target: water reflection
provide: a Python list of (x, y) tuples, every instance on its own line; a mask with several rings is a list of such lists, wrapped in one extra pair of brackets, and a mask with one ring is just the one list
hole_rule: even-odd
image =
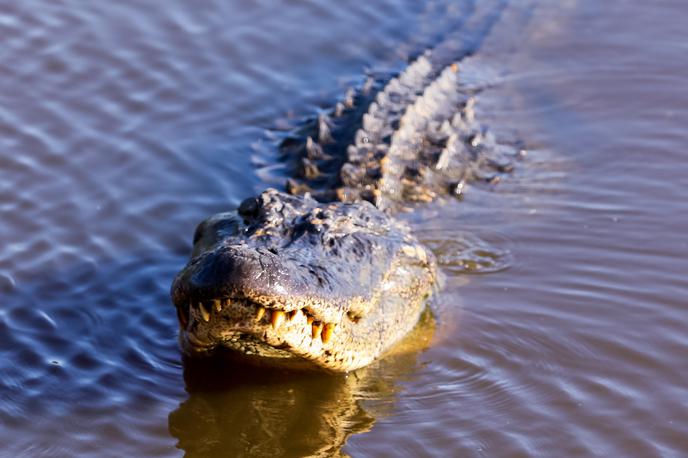
[(391, 355), (369, 367), (344, 375), (310, 371), (297, 372), (251, 366), (224, 352), (207, 360), (184, 360), (184, 379), (189, 396), (169, 417), (169, 431), (178, 441), (177, 446), (186, 452), (187, 457), (214, 456), (344, 456), (343, 448), (349, 436), (369, 431), (378, 419), (387, 415), (403, 385), (419, 368), (418, 354), (430, 343), (434, 329), (434, 321), (428, 311), (420, 325)]
[(345, 377), (311, 373), (298, 375), (246, 367), (238, 363), (230, 364), (206, 361), (202, 364), (185, 364), (185, 382), (190, 395), (169, 418), (170, 433), (178, 439), (178, 446), (189, 456), (330, 456), (342, 447), (348, 435), (369, 430), (376, 420), (364, 410), (354, 396), (359, 380), (356, 376)]

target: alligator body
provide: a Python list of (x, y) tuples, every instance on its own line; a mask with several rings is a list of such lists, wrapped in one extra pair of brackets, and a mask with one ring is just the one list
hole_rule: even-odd
[[(350, 96), (337, 106), (330, 116), (323, 116), (293, 137), (286, 138), (280, 146), (287, 160), (293, 163), (292, 169), (295, 176), (287, 181), (287, 190), (294, 194), (310, 194), (320, 201), (356, 202), (365, 200), (390, 213), (407, 208), (414, 203), (431, 201), (441, 196), (452, 195), (461, 196), (466, 183), (473, 180), (494, 181), (511, 167), (511, 149), (497, 143), (493, 136), (475, 120), (475, 97), (472, 90), (463, 88), (460, 81), (459, 62), (450, 63), (440, 72), (434, 69), (432, 53), (428, 52), (414, 61), (403, 73), (389, 81), (375, 96), (362, 116), (356, 106), (365, 102), (375, 85), (375, 81), (369, 81), (357, 97)], [(351, 135), (351, 124), (361, 126)]]
[[(435, 284), (436, 260), (393, 214), (434, 199), (461, 195), (466, 183), (472, 180), (493, 182), (510, 168), (513, 149), (500, 144), (474, 119), (475, 90), (462, 86), (460, 58), (472, 52), (465, 46), (456, 61), (446, 59), (446, 52), (427, 51), (414, 60), (402, 73), (388, 80), (371, 78), (356, 92), (350, 92), (328, 115), (324, 114), (284, 137), (279, 149), (292, 177), (288, 180), (285, 194), (271, 189), (243, 202), (236, 212), (213, 216), (198, 226), (191, 261), (176, 277), (171, 294), (179, 315), (183, 348), (192, 356), (221, 345), (256, 360), (278, 363), (313, 365), (335, 371), (348, 371), (364, 366), (383, 354), (415, 325)], [(478, 23), (488, 29), (496, 19), (494, 13)]]

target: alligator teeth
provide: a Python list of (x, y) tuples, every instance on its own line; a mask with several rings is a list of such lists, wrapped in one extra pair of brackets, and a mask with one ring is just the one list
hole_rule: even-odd
[(209, 322), (210, 318), (210, 314), (205, 305), (201, 302), (198, 303), (198, 308), (204, 321)]
[(328, 323), (324, 325), (321, 336), (322, 342), (326, 345), (331, 339), (336, 325), (333, 323)]
[(295, 319), (299, 319), (302, 317), (303, 313), (300, 309), (298, 309), (288, 313), (287, 317), (290, 322), (294, 320)]
[(321, 322), (314, 321), (312, 325), (312, 338), (315, 339), (315, 338), (320, 336), (321, 332), (322, 332), (323, 326)]
[(213, 301), (214, 307), (217, 312), (221, 312), (222, 308), (222, 304), (220, 300), (217, 299)]
[(275, 329), (279, 328), (284, 321), (285, 319), (285, 312), (281, 311), (274, 311), (272, 314), (271, 321), (273, 329)]
[(266, 311), (265, 307), (259, 306), (255, 317), (255, 321), (257, 322), (261, 320), (264, 315)]

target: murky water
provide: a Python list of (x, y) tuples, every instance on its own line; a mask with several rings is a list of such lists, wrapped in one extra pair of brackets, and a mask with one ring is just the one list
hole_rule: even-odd
[[(687, 334), (688, 208), (684, 194), (688, 186), (688, 68), (684, 3), (674, 0), (655, 2), (500, 2), (383, 0), (373, 6), (360, 2), (204, 2), (203, 6), (179, 1), (65, 2), (22, 1), (0, 3), (0, 427), (0, 456), (330, 456), (686, 456), (688, 452), (688, 339)], [(347, 377), (259, 372), (239, 365), (183, 364), (176, 342), (177, 321), (167, 293), (173, 275), (187, 259), (194, 224), (211, 213), (229, 209), (248, 196), (284, 178), (262, 163), (271, 144), (269, 130), (332, 106), (350, 87), (362, 84), (367, 70), (390, 75), (401, 70), (409, 57), (455, 33), (483, 10), (500, 12), (493, 30), (478, 40), (467, 27), (465, 39), (477, 47), (460, 70), (477, 89), (480, 119), (501, 138), (524, 142), (529, 154), (497, 186), (471, 186), (462, 201), (429, 205), (407, 218), (441, 260), (446, 280), (436, 305), (437, 328), (412, 337), (420, 344)]]

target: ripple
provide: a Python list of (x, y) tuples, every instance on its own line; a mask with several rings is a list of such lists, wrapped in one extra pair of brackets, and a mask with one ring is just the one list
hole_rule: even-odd
[(512, 242), (506, 237), (496, 233), (477, 235), (473, 233), (464, 231), (449, 231), (445, 234), (434, 232), (429, 233), (421, 231), (418, 237), (435, 253), (439, 265), (447, 272), (453, 275), (466, 274), (482, 274), (499, 272), (507, 269), (513, 265), (514, 260), (511, 252), (507, 246)]

